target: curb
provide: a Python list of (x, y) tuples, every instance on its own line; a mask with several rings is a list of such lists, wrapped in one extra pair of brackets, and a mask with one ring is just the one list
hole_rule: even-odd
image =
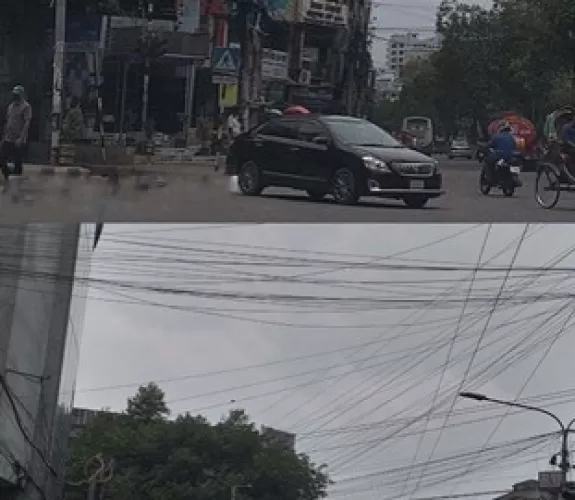
[(39, 174), (43, 176), (53, 176), (60, 175), (68, 177), (73, 177), (75, 178), (84, 176), (85, 177), (89, 175), (89, 170), (82, 167), (62, 167), (44, 166), (40, 168)]

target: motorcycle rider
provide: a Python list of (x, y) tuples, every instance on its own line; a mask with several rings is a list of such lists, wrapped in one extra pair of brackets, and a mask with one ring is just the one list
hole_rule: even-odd
[(489, 148), (491, 149), (491, 153), (485, 158), (486, 172), (487, 181), (494, 184), (495, 178), (496, 164), (502, 159), (508, 161), (512, 160), (517, 150), (517, 144), (515, 138), (512, 133), (512, 126), (507, 122), (505, 122), (500, 125), (498, 133), (493, 135), (489, 142)]

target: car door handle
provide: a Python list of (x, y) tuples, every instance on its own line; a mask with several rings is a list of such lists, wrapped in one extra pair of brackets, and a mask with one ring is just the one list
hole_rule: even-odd
[(259, 141), (255, 141), (254, 144), (257, 147), (262, 147), (263, 145), (263, 143)]
[(294, 151), (298, 151), (302, 148), (295, 146), (293, 146), (289, 148), (291, 149), (289, 150)]

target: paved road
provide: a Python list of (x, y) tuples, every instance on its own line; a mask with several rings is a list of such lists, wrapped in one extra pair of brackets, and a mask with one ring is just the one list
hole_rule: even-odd
[(253, 198), (230, 193), (228, 178), (205, 167), (197, 167), (187, 175), (171, 173), (165, 177), (165, 187), (152, 183), (148, 190), (136, 189), (134, 178), (123, 179), (117, 192), (103, 179), (70, 179), (66, 190), (61, 178), (33, 178), (22, 186), (22, 199), (16, 202), (8, 194), (0, 197), (0, 221), (54, 221), (159, 222), (323, 222), (327, 223), (344, 222), (575, 222), (575, 194), (565, 193), (555, 210), (545, 210), (537, 206), (534, 197), (534, 174), (523, 174), (524, 185), (512, 199), (496, 193), (486, 197), (477, 192), (479, 163), (473, 161), (443, 160), (442, 165), (447, 195), (432, 202), (423, 210), (408, 209), (400, 202), (367, 199), (355, 207), (339, 206), (328, 200), (320, 203), (310, 202), (304, 194), (288, 190), (267, 189), (262, 196)]

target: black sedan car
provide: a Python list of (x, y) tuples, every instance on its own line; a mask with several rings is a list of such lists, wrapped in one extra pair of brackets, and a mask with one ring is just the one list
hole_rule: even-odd
[(331, 194), (337, 203), (350, 205), (355, 204), (363, 195), (402, 200), (410, 207), (419, 208), (424, 207), (428, 200), (442, 195), (442, 177), (435, 160), (425, 155), (405, 147), (383, 130), (368, 121), (352, 117), (324, 115), (286, 115), (267, 122), (238, 137), (231, 146), (227, 159), (227, 172), (231, 175), (237, 175), (240, 191), (246, 195), (259, 195), (267, 186), (286, 187), (306, 191), (313, 200), (320, 200)]

